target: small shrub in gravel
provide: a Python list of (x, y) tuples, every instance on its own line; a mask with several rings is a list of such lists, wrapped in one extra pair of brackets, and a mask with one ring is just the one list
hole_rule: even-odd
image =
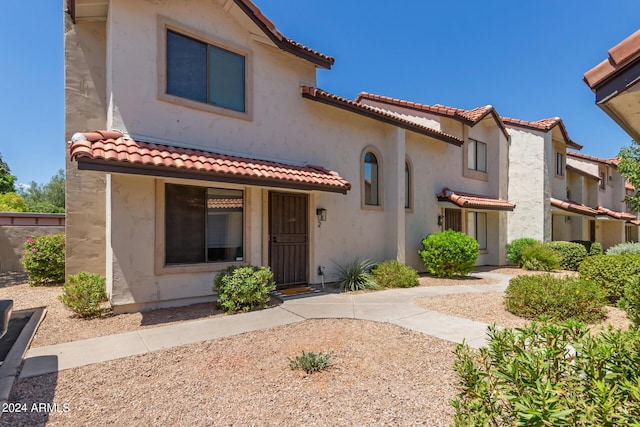
[(561, 259), (559, 255), (554, 251), (552, 249), (541, 244), (536, 244), (524, 248), (521, 255), (522, 267), (527, 270), (548, 271), (552, 271), (559, 268)]
[(25, 248), (22, 260), (22, 264), (29, 277), (28, 283), (32, 286), (52, 285), (64, 283), (65, 263), (65, 234), (56, 234), (29, 238), (25, 244)]
[(289, 365), (292, 370), (300, 369), (309, 374), (327, 369), (332, 366), (333, 352), (327, 353), (318, 352), (318, 353), (302, 351), (301, 355), (294, 358), (289, 358)]
[(396, 287), (403, 288), (413, 287), (418, 285), (418, 274), (416, 270), (396, 260), (388, 260), (378, 264), (372, 268), (372, 272), (374, 279), (379, 286), (385, 288), (392, 288)]
[(379, 287), (371, 274), (371, 270), (373, 265), (369, 259), (355, 259), (344, 264), (337, 264), (336, 262), (338, 272), (336, 278), (336, 282), (341, 290), (346, 291), (353, 291), (371, 289), (378, 289)]
[(62, 294), (59, 298), (65, 306), (80, 316), (86, 318), (100, 316), (105, 310), (101, 304), (107, 300), (105, 285), (105, 277), (98, 274), (82, 272), (76, 275), (72, 275), (68, 276), (67, 281), (63, 286), (63, 290)]
[(593, 337), (583, 325), (572, 321), (559, 325), (534, 323), (522, 329), (499, 329), (491, 326), (488, 331), (489, 345), (476, 351), (463, 344), (456, 345), (454, 367), (458, 375), (461, 391), (451, 403), (455, 410), (454, 426), (625, 426), (638, 425), (640, 410), (640, 353), (638, 346), (640, 330), (634, 329), (626, 331), (611, 329)]
[(603, 254), (603, 250), (602, 245), (598, 242), (583, 240), (573, 240), (570, 242), (580, 244), (584, 246), (587, 252), (588, 256), (599, 255)]
[(522, 252), (526, 247), (542, 243), (540, 241), (532, 238), (520, 238), (514, 240), (507, 245), (507, 257), (509, 261), (519, 266), (522, 266)]
[(606, 252), (607, 255), (631, 254), (640, 254), (640, 243), (635, 242), (629, 242), (625, 243), (621, 243), (617, 245), (610, 247)]
[(505, 304), (508, 310), (518, 316), (530, 319), (538, 319), (542, 317), (555, 321), (573, 320), (587, 322), (597, 321), (603, 319), (606, 294), (599, 285), (570, 277), (559, 279), (547, 274), (539, 276), (524, 275), (511, 279), (505, 294)]
[(446, 277), (450, 278), (456, 275), (464, 276), (471, 272), (474, 267), (479, 255), (479, 245), (476, 240), (464, 233), (451, 230), (441, 232), (429, 235), (422, 241), (423, 249), (418, 252), (423, 261), (428, 272), (437, 277)]
[(577, 271), (579, 265), (588, 255), (584, 246), (577, 243), (574, 243), (562, 241), (554, 241), (543, 244), (548, 247), (561, 257), (560, 264), (560, 268), (573, 271)]
[(600, 285), (605, 291), (610, 302), (615, 303), (624, 296), (624, 290), (627, 280), (640, 276), (640, 255), (636, 254), (623, 254), (619, 255), (599, 255), (588, 257), (580, 264), (578, 271), (581, 279), (589, 281), (593, 281)]
[(218, 304), (225, 311), (229, 313), (234, 313), (240, 311), (248, 311), (265, 307), (269, 300), (269, 293), (275, 290), (275, 282), (270, 267), (242, 266), (244, 267), (232, 266), (220, 272), (215, 278), (213, 290), (218, 292)]

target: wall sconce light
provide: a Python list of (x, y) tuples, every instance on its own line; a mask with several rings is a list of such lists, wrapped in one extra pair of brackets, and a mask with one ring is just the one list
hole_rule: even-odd
[(438, 226), (442, 226), (443, 225), (443, 221), (444, 219), (443, 215), (438, 215), (437, 224)]
[(322, 222), (326, 221), (327, 217), (327, 210), (323, 208), (317, 208), (316, 210), (316, 214), (318, 222), (318, 227), (320, 227)]

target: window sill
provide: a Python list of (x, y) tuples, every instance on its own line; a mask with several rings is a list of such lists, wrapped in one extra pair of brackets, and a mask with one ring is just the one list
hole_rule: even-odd
[(177, 274), (196, 273), (213, 273), (221, 271), (231, 266), (245, 266), (247, 265), (245, 261), (231, 261), (227, 262), (216, 262), (208, 263), (186, 264), (165, 265), (157, 267), (155, 273), (157, 275)]
[(193, 109), (240, 119), (248, 121), (252, 121), (252, 115), (249, 108), (247, 112), (242, 112), (229, 109), (210, 104), (200, 102), (165, 93), (159, 93), (158, 99), (169, 103)]
[(370, 205), (362, 204), (361, 206), (361, 210), (381, 211), (385, 210), (384, 209), (382, 205)]
[(479, 254), (482, 255), (489, 254), (489, 253), (488, 249), (480, 249), (480, 250)]
[(489, 178), (488, 172), (483, 172), (466, 168), (464, 171), (463, 175), (464, 177), (483, 181), (489, 181), (488, 176)]

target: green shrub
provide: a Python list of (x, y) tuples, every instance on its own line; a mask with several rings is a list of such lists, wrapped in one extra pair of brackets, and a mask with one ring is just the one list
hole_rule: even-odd
[(346, 291), (353, 291), (369, 289), (377, 289), (379, 288), (376, 282), (370, 272), (373, 265), (368, 259), (355, 259), (344, 264), (337, 264), (336, 262), (338, 272), (337, 275), (336, 282), (341, 290)]
[(570, 242), (580, 244), (584, 246), (587, 252), (588, 256), (598, 255), (603, 254), (603, 250), (602, 246), (599, 242), (583, 240), (573, 240)]
[(59, 284), (64, 282), (65, 262), (65, 238), (64, 234), (57, 234), (30, 238), (26, 241), (25, 248), (22, 260), (22, 264), (29, 276), (29, 284), (32, 286)]
[(65, 306), (82, 317), (93, 317), (101, 315), (105, 311), (102, 307), (102, 302), (106, 302), (107, 298), (105, 287), (105, 277), (98, 274), (82, 272), (76, 275), (72, 275), (68, 276), (67, 281), (64, 285), (62, 294), (59, 298)]
[(411, 267), (399, 262), (396, 260), (388, 260), (378, 264), (372, 268), (372, 273), (375, 281), (379, 287), (388, 288), (398, 287), (403, 288), (413, 287), (418, 285), (418, 273)]
[(507, 257), (509, 261), (522, 267), (522, 252), (526, 247), (538, 244), (541, 242), (532, 238), (520, 238), (514, 240), (507, 245)]
[(444, 231), (429, 235), (422, 241), (423, 249), (418, 252), (424, 263), (429, 273), (437, 277), (447, 277), (451, 278), (455, 275), (466, 275), (471, 272), (476, 262), (479, 255), (479, 245), (477, 241), (464, 233), (451, 230)]
[(542, 276), (523, 275), (511, 279), (505, 293), (505, 303), (508, 310), (518, 316), (530, 319), (537, 319), (545, 317), (555, 321), (573, 320), (587, 322), (597, 321), (603, 319), (606, 294), (598, 284), (569, 277), (563, 279), (555, 278), (547, 274)]
[(28, 209), (24, 200), (20, 195), (14, 192), (10, 192), (6, 193), (0, 193), (0, 212), (27, 212)]
[(561, 325), (539, 325), (534, 323), (521, 330), (488, 328), (489, 346), (476, 351), (463, 344), (456, 345), (454, 367), (458, 376), (461, 391), (451, 403), (455, 410), (454, 426), (637, 426), (640, 420), (640, 330), (610, 330), (593, 337), (583, 325), (571, 321)]
[(248, 311), (265, 307), (269, 299), (269, 293), (275, 290), (275, 284), (272, 273), (269, 267), (240, 266), (232, 266), (220, 272), (215, 278), (213, 290), (218, 292), (218, 303), (223, 310), (229, 313), (234, 313), (238, 311)]
[(617, 245), (610, 247), (606, 252), (607, 255), (631, 254), (640, 254), (640, 243), (628, 242), (626, 243), (621, 243)]
[(522, 267), (528, 270), (533, 270), (552, 271), (559, 268), (561, 259), (559, 255), (550, 248), (541, 244), (536, 244), (524, 248), (521, 255)]
[(624, 295), (625, 301), (624, 308), (630, 321), (637, 327), (640, 327), (640, 276), (637, 276), (628, 280), (624, 289)]
[(329, 368), (332, 364), (333, 353), (324, 353), (304, 352), (303, 350), (301, 355), (294, 358), (293, 359), (289, 358), (289, 365), (292, 370), (300, 369), (309, 374)]
[(567, 270), (577, 271), (579, 265), (587, 256), (587, 252), (584, 246), (576, 243), (561, 241), (555, 241), (543, 244), (553, 250), (561, 258), (560, 263), (560, 268)]
[(620, 255), (598, 255), (586, 258), (579, 266), (579, 275), (582, 280), (593, 281), (600, 285), (605, 291), (610, 302), (614, 303), (624, 296), (624, 288), (628, 280), (640, 275), (640, 255), (634, 254), (624, 254)]

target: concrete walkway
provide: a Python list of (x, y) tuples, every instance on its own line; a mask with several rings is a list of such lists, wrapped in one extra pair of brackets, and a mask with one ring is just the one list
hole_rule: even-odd
[(390, 323), (442, 339), (460, 343), (464, 339), (470, 346), (478, 348), (486, 344), (486, 334), (487, 324), (423, 309), (411, 302), (419, 297), (466, 293), (480, 293), (506, 290), (510, 276), (486, 272), (472, 274), (473, 276), (497, 279), (501, 283), (493, 285), (464, 285), (385, 290), (376, 292), (355, 294), (349, 293), (324, 294), (285, 301), (281, 305), (263, 310), (172, 325), (30, 349), (27, 353), (20, 378), (26, 378), (58, 371), (179, 346), (303, 321), (308, 319), (337, 318), (370, 320)]

